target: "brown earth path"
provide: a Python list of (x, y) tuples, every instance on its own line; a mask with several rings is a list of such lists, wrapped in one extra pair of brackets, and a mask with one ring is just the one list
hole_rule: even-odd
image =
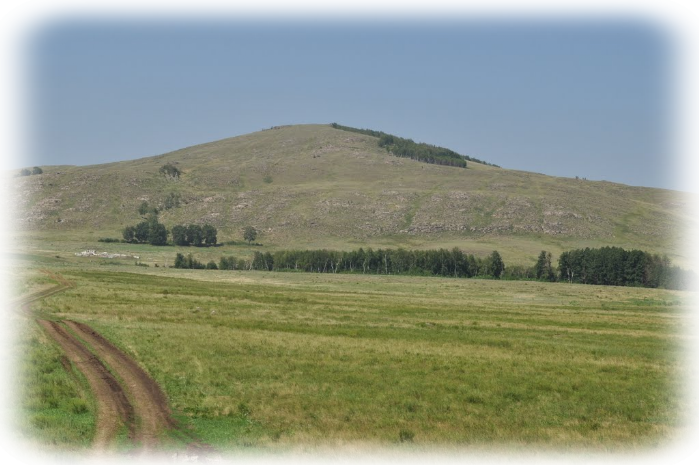
[(38, 319), (38, 324), (43, 327), (48, 335), (60, 345), (68, 358), (85, 376), (95, 397), (97, 405), (96, 422), (96, 430), (92, 445), (99, 450), (107, 449), (112, 444), (121, 425), (127, 425), (129, 436), (133, 437), (135, 432), (134, 409), (118, 381), (109, 371), (102, 362), (61, 325), (54, 321)]
[[(68, 320), (60, 322), (43, 319), (35, 320), (63, 350), (68, 358), (85, 376), (95, 397), (97, 405), (95, 436), (93, 440), (93, 447), (98, 450), (106, 450), (112, 445), (120, 428), (126, 425), (130, 439), (142, 447), (144, 451), (155, 449), (164, 431), (168, 429), (176, 428), (176, 423), (172, 417), (165, 394), (156, 383), (139, 365), (106, 339), (86, 324)], [(58, 283), (56, 286), (31, 294), (21, 299), (19, 303), (24, 313), (31, 315), (30, 303), (73, 287), (75, 285), (59, 275), (48, 270), (41, 270)], [(209, 446), (193, 440), (186, 449), (196, 451), (213, 451)]]
[(72, 283), (61, 276), (43, 268), (41, 271), (46, 274), (54, 280), (58, 282), (58, 284), (47, 289), (33, 293), (19, 299), (20, 308), (26, 313), (31, 313), (29, 306), (31, 303), (54, 294), (61, 292), (69, 288), (73, 287), (73, 283)]
[(133, 360), (101, 335), (84, 323), (66, 320), (65, 324), (92, 348), (98, 357), (106, 363), (117, 375), (128, 392), (136, 414), (137, 424), (134, 439), (136, 443), (140, 443), (145, 450), (153, 449), (159, 443), (159, 438), (165, 430), (175, 427), (175, 423), (171, 416), (166, 396), (155, 381)]

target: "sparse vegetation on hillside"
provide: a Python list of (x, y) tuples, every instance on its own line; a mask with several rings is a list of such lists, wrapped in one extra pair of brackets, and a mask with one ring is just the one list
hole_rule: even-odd
[(167, 177), (173, 179), (179, 179), (181, 172), (178, 168), (171, 163), (166, 163), (166, 164), (162, 166), (159, 170), (160, 173), (165, 175)]
[(174, 192), (167, 195), (164, 201), (164, 208), (165, 210), (169, 210), (173, 208), (178, 208), (180, 205), (181, 199), (181, 195), (178, 193), (174, 193)]
[(40, 167), (36, 166), (31, 169), (31, 170), (27, 168), (21, 169), (17, 176), (22, 177), (34, 175), (38, 175), (43, 174), (43, 170)]
[(138, 212), (141, 216), (145, 216), (150, 214), (157, 215), (159, 212), (156, 206), (150, 206), (148, 202), (144, 201), (139, 205)]
[(463, 155), (446, 148), (423, 143), (417, 143), (412, 140), (396, 136), (379, 131), (354, 128), (340, 125), (332, 122), (331, 126), (336, 129), (368, 135), (379, 138), (378, 145), (394, 155), (400, 157), (408, 158), (427, 163), (451, 166), (455, 166), (465, 168), (467, 164), (466, 160), (472, 161), (487, 165), (498, 166), (469, 156)]

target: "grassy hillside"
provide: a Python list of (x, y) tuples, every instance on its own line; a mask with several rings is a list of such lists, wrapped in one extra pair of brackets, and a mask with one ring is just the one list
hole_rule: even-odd
[[(663, 190), (554, 177), (492, 167), (469, 161), (467, 169), (427, 164), (391, 155), (378, 146), (376, 137), (335, 129), (326, 124), (283, 127), (178, 150), (167, 154), (130, 161), (81, 167), (69, 166), (43, 167), (44, 174), (14, 179), (18, 226), (31, 238), (82, 242), (95, 240), (101, 236), (120, 237), (124, 226), (141, 221), (136, 209), (143, 200), (162, 206), (170, 193), (180, 194), (181, 206), (161, 212), (161, 221), (169, 227), (179, 223), (211, 223), (219, 229), (219, 241), (240, 240), (243, 226), (252, 225), (261, 232), (258, 240), (270, 248), (355, 248), (359, 246), (456, 247), (481, 255), (497, 248), (508, 262), (532, 262), (542, 248), (556, 253), (574, 247), (614, 245), (668, 254), (682, 265), (688, 262), (681, 251), (681, 233), (691, 220), (685, 213), (689, 195)], [(170, 162), (183, 172), (179, 179), (166, 178), (158, 169)]]

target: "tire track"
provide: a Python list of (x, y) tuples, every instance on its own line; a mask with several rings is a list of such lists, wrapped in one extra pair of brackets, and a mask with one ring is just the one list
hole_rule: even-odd
[(63, 278), (57, 279), (53, 273), (47, 272), (47, 274), (61, 283), (48, 289), (30, 294), (24, 297), (20, 298), (5, 305), (5, 311), (17, 313), (17, 306), (26, 315), (30, 317), (34, 317), (30, 307), (34, 302), (64, 291), (74, 286)]
[(92, 445), (99, 450), (108, 449), (122, 425), (127, 425), (130, 439), (135, 436), (134, 409), (118, 381), (109, 371), (104, 364), (71, 334), (57, 322), (39, 319), (38, 323), (61, 347), (70, 361), (74, 363), (85, 376), (97, 401), (96, 430)]
[[(69, 320), (59, 322), (39, 318), (35, 320), (64, 351), (66, 358), (67, 371), (71, 371), (68, 361), (72, 362), (85, 376), (97, 403), (96, 428), (93, 446), (98, 452), (111, 448), (120, 429), (125, 425), (130, 440), (140, 446), (143, 451), (155, 451), (164, 432), (169, 429), (177, 429), (177, 423), (172, 417), (167, 397), (158, 384), (133, 360), (87, 324)], [(18, 302), (22, 312), (29, 316), (36, 316), (30, 308), (30, 304), (41, 299), (74, 287), (74, 283), (49, 270), (43, 269), (41, 271), (58, 283), (53, 287), (39, 291), (22, 298)], [(190, 439), (186, 450), (197, 454), (214, 452), (213, 448), (182, 431)]]
[(118, 376), (126, 389), (133, 404), (137, 420), (137, 427), (135, 433), (134, 440), (142, 445), (145, 450), (151, 450), (158, 444), (159, 438), (165, 430), (175, 427), (168, 404), (167, 398), (159, 386), (138, 364), (110, 342), (86, 324), (67, 320), (64, 323), (83, 340), (92, 347), (98, 357), (106, 363)]
[[(130, 440), (140, 448), (127, 455), (138, 463), (161, 465), (171, 463), (166, 453), (160, 449), (160, 439), (166, 430), (178, 428), (172, 417), (165, 394), (155, 381), (132, 359), (99, 333), (86, 324), (68, 320), (59, 322), (36, 317), (31, 308), (32, 303), (71, 288), (73, 284), (61, 276), (46, 270), (41, 270), (59, 283), (50, 288), (24, 296), (5, 305), (5, 310), (34, 319), (43, 329), (64, 351), (67, 359), (71, 362), (85, 375), (97, 403), (97, 416), (95, 424), (95, 434), (87, 463), (91, 465), (118, 465), (119, 459), (115, 449), (115, 438), (123, 424), (128, 427)], [(187, 447), (187, 452), (174, 454), (172, 460), (178, 463), (198, 461), (209, 464), (226, 464), (230, 462), (222, 458), (211, 445), (197, 441), (193, 435), (180, 431), (192, 441)]]

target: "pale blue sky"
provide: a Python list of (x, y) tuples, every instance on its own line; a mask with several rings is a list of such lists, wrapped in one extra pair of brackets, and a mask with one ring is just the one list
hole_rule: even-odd
[(257, 22), (215, 21), (101, 21), (84, 19), (50, 23), (35, 34), (27, 47), (31, 118), (28, 122), (30, 152), (22, 161), (24, 165), (89, 164), (144, 157), (283, 124), (338, 122), (345, 125), (375, 129), (446, 147), (512, 169), (664, 188), (680, 187), (667, 168), (672, 160), (671, 45), (664, 33), (647, 24), (630, 21), (517, 21), (435, 20), (428, 23), (371, 21)]

